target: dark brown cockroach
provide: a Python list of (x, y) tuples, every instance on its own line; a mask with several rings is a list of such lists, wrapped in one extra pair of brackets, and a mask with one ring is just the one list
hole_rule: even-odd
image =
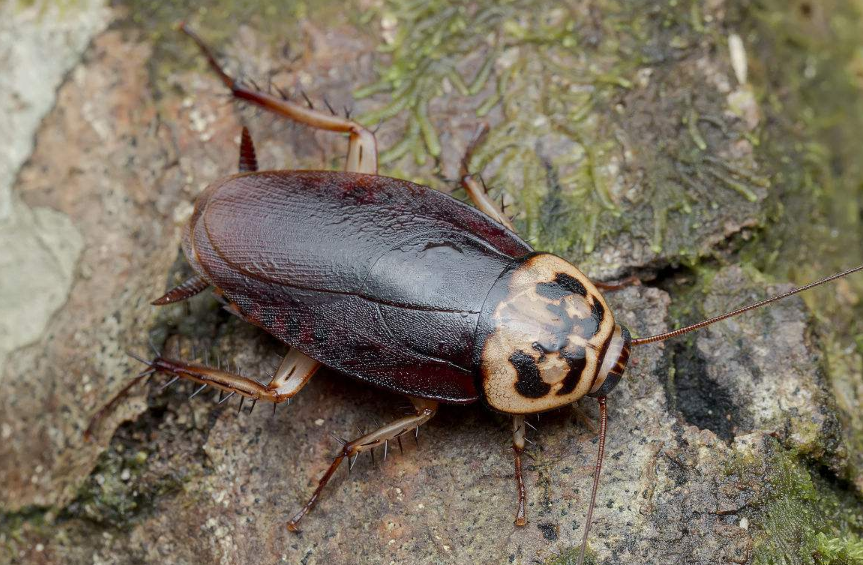
[[(492, 410), (512, 415), (517, 503), (515, 525), (526, 525), (524, 485), (521, 468), (525, 416), (569, 405), (587, 395), (598, 399), (600, 416), (599, 446), (579, 563), (583, 557), (598, 488), (607, 428), (606, 397), (622, 377), (632, 348), (678, 336), (861, 270), (863, 265), (734, 311), (662, 335), (633, 339), (627, 329), (617, 324), (599, 289), (615, 290), (621, 286), (593, 282), (574, 266), (552, 254), (537, 252), (514, 233), (511, 223), (465, 169), (461, 180), (476, 209), (430, 188), (377, 174), (376, 136), (358, 123), (259, 90), (229, 77), (200, 38), (183, 24), (179, 28), (197, 43), (210, 65), (234, 97), (303, 124), (350, 135), (346, 171), (258, 171), (250, 132), (243, 128), (239, 160), (240, 173), (213, 183), (199, 196), (183, 237), (183, 250), (196, 275), (152, 303), (159, 305), (185, 300), (211, 286), (232, 313), (260, 327), (289, 346), (289, 351), (268, 384), (213, 367), (156, 356), (128, 388), (156, 371), (215, 388), (230, 396), (281, 403), (297, 394), (322, 364), (384, 389), (409, 396), (415, 412), (344, 444), (306, 504), (286, 525), (291, 532), (314, 505), (341, 462), (412, 432), (435, 415), (439, 403), (466, 404), (481, 401)], [(94, 423), (115, 404), (116, 398), (94, 417)]]

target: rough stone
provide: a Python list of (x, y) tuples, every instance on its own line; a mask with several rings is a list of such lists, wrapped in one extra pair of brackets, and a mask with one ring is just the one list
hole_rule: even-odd
[[(56, 103), (40, 122), (33, 151), (14, 162), (12, 207), (28, 226), (0, 232), (0, 250), (13, 245), (57, 275), (37, 288), (27, 268), (15, 272), (10, 284), (40, 294), (41, 304), (0, 284), (2, 315), (32, 311), (33, 338), (8, 343), (0, 405), (0, 561), (30, 563), (574, 563), (580, 543), (596, 450), (594, 402), (540, 416), (526, 460), (529, 526), (513, 527), (515, 493), (508, 419), (477, 406), (445, 408), (420, 431), (419, 444), (390, 445), (387, 461), (362, 457), (350, 475), (341, 468), (297, 536), (286, 532), (284, 522), (306, 499), (338, 447), (329, 432), (345, 437), (401, 414), (401, 399), (326, 370), (316, 376), (290, 406), (242, 414), (180, 383), (160, 392), (161, 378), (140, 389), (101, 423), (91, 444), (81, 438), (90, 417), (141, 368), (123, 350), (144, 354), (148, 340), (184, 358), (206, 354), (261, 376), (272, 370), (285, 346), (227, 314), (207, 292), (181, 304), (155, 310), (147, 302), (189, 273), (177, 245), (194, 198), (209, 182), (235, 171), (240, 124), (251, 125), (262, 166), (276, 168), (337, 168), (347, 145), (341, 137), (299, 128), (226, 103), (221, 86), (186, 43), (169, 30), (187, 8), (163, 3), (135, 2), (106, 11), (114, 25), (81, 28), (91, 42), (56, 92)], [(771, 284), (754, 266), (724, 267), (704, 258), (715, 246), (738, 246), (786, 194), (774, 171), (762, 152), (781, 143), (763, 132), (779, 120), (758, 92), (759, 61), (749, 60), (749, 85), (734, 77), (725, 27), (737, 27), (745, 49), (760, 36), (735, 20), (742, 8), (719, 1), (673, 9), (650, 2), (615, 7), (603, 2), (531, 11), (520, 5), (430, 3), (422, 9), (394, 0), (367, 3), (347, 16), (340, 6), (291, 4), (257, 14), (244, 5), (225, 2), (190, 17), (245, 76), (276, 83), (380, 123), (380, 145), (389, 151), (382, 172), (452, 191), (461, 153), (482, 118), (491, 123), (491, 135), (472, 161), (515, 215), (516, 225), (538, 245), (580, 261), (593, 276), (659, 272), (658, 286), (631, 287), (607, 296), (618, 321), (642, 337), (725, 311), (789, 287)], [(862, 377), (853, 367), (836, 380), (832, 342), (802, 300), (793, 299), (670, 342), (636, 348), (626, 377), (609, 398), (610, 418), (606, 460), (589, 542), (588, 563), (838, 563), (858, 550), (862, 527), (855, 420)], [(587, 239), (582, 232), (591, 209), (603, 221)], [(849, 282), (842, 295), (851, 313), (858, 287)], [(674, 268), (681, 258), (697, 265), (689, 272)], [(31, 141), (34, 129), (16, 128), (15, 135)]]

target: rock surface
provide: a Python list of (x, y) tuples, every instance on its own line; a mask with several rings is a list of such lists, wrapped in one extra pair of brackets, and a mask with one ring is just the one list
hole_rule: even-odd
[[(60, 63), (42, 66), (31, 91), (3, 89), (4, 113), (22, 96), (40, 100), (28, 123), (7, 126), (20, 148), (36, 143), (24, 158), (8, 154), (10, 215), (0, 223), (0, 333), (0, 485), (0, 561), (14, 563), (575, 563), (597, 445), (591, 422), (566, 409), (539, 418), (527, 461), (528, 527), (512, 526), (515, 498), (508, 420), (478, 407), (444, 407), (412, 443), (338, 473), (298, 536), (285, 532), (284, 521), (303, 503), (338, 447), (329, 434), (344, 436), (401, 415), (401, 399), (323, 370), (289, 406), (243, 414), (181, 385), (160, 392), (161, 377), (137, 391), (102, 423), (92, 444), (81, 438), (89, 418), (141, 368), (123, 350), (144, 353), (148, 339), (183, 357), (204, 351), (252, 374), (268, 374), (284, 350), (273, 338), (227, 315), (208, 294), (159, 310), (147, 303), (189, 272), (177, 246), (194, 197), (210, 182), (235, 171), (240, 126), (251, 126), (262, 165), (274, 168), (338, 168), (346, 148), (343, 138), (288, 125), (226, 103), (221, 86), (170, 25), (186, 16), (232, 61), (228, 68), (355, 112), (379, 130), (384, 173), (452, 191), (461, 153), (482, 119), (492, 130), (472, 161), (536, 247), (559, 252), (599, 278), (635, 272), (657, 281), (607, 295), (616, 317), (637, 335), (649, 335), (737, 307), (786, 289), (758, 271), (768, 253), (786, 259), (815, 250), (800, 243), (791, 253), (778, 243), (787, 232), (769, 226), (750, 246), (748, 229), (788, 210), (856, 209), (858, 216), (840, 222), (828, 213), (812, 214), (807, 240), (832, 242), (840, 231), (850, 243), (832, 253), (845, 265), (861, 258), (858, 155), (827, 145), (800, 163), (832, 156), (833, 201), (808, 189), (809, 165), (772, 159), (793, 130), (811, 149), (823, 141), (787, 89), (809, 92), (795, 77), (782, 84), (762, 63), (776, 49), (770, 25), (813, 35), (862, 29), (856, 12), (836, 9), (841, 21), (819, 9), (715, 1), (678, 6), (576, 2), (564, 9), (551, 2), (542, 11), (521, 4), (390, 1), (313, 6), (299, 3), (256, 10), (225, 2), (191, 16), (172, 4), (142, 2), (109, 8), (81, 3)], [(859, 563), (863, 549), (861, 397), (860, 282), (849, 280), (838, 292), (817, 293), (816, 309), (795, 298), (674, 341), (635, 349), (627, 377), (611, 395), (607, 456), (587, 555), (591, 563)], [(823, 81), (840, 81), (858, 101), (853, 51), (810, 46), (793, 54)], [(13, 7), (5, 20), (10, 29), (50, 30), (63, 15)], [(0, 37), (0, 53), (22, 48), (36, 62), (41, 45), (24, 32)], [(729, 32), (751, 47), (749, 79), (727, 48)], [(813, 268), (835, 268), (826, 253), (812, 258)], [(584, 400), (580, 409), (596, 420), (595, 403)], [(71, 67), (50, 102), (65, 65)]]

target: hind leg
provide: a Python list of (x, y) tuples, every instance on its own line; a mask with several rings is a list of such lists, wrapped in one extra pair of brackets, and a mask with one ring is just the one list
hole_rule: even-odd
[(277, 96), (245, 84), (230, 76), (217, 61), (212, 51), (192, 29), (184, 23), (178, 28), (197, 44), (213, 70), (230, 90), (235, 98), (249, 102), (286, 118), (320, 129), (349, 134), (349, 149), (344, 171), (377, 174), (377, 143), (373, 133), (355, 121), (335, 115), (327, 114), (288, 100), (286, 96)]
[[(373, 133), (355, 121), (332, 114), (326, 114), (288, 100), (286, 96), (276, 96), (243, 83), (230, 76), (218, 62), (212, 51), (206, 44), (185, 22), (178, 28), (195, 42), (203, 54), (212, 70), (217, 74), (225, 86), (229, 88), (235, 98), (249, 102), (283, 117), (319, 129), (349, 134), (349, 147), (344, 171), (377, 174), (377, 166), (378, 156), (376, 139)], [(283, 363), (283, 370), (312, 375), (320, 366), (317, 362), (297, 351), (292, 349)], [(256, 171), (257, 167), (254, 145), (248, 131), (244, 127), (240, 151), (239, 168), (241, 172)], [(203, 281), (195, 280), (183, 284), (192, 285), (204, 285)], [(167, 295), (160, 300), (171, 298)]]
[[(310, 379), (319, 365), (315, 362), (308, 363), (294, 358), (299, 352), (291, 348), (279, 367), (266, 385), (253, 378), (236, 373), (195, 363), (169, 359), (158, 355), (152, 362), (135, 357), (154, 371), (173, 375), (171, 382), (181, 379), (187, 380), (203, 385), (199, 390), (209, 386), (215, 388), (228, 395), (223, 401), (235, 395), (255, 401), (264, 400), (278, 404), (284, 402), (297, 394)], [(309, 358), (300, 354), (305, 359)]]
[(88, 440), (102, 419), (130, 392), (133, 387), (155, 373), (164, 373), (174, 376), (165, 387), (180, 379), (191, 381), (201, 385), (191, 396), (194, 396), (208, 387), (217, 388), (225, 396), (220, 403), (236, 395), (241, 397), (241, 407), (246, 399), (251, 399), (253, 407), (259, 399), (277, 404), (284, 402), (297, 394), (316, 372), (320, 364), (291, 347), (279, 366), (266, 385), (253, 378), (236, 373), (195, 363), (169, 359), (158, 355), (151, 361), (129, 354), (149, 367), (128, 384), (92, 417), (83, 436)]

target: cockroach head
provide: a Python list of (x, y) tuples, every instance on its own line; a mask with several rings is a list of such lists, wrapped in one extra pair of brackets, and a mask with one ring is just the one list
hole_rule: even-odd
[(510, 414), (537, 413), (569, 404), (586, 395), (605, 395), (619, 381), (628, 360), (630, 337), (628, 331), (616, 323), (601, 294), (585, 275), (563, 259), (547, 253), (533, 253), (519, 260), (497, 281), (484, 306), (478, 327), (477, 352), (477, 387), (485, 402), (493, 409)]

